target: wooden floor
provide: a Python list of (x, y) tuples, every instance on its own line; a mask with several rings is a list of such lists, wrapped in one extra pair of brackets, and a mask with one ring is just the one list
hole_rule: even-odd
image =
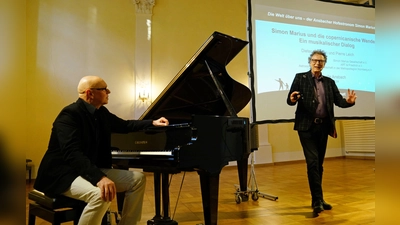
[[(235, 200), (235, 186), (238, 182), (236, 167), (226, 167), (221, 171), (220, 179), (218, 225), (281, 225), (329, 224), (370, 225), (375, 224), (375, 161), (371, 159), (355, 159), (333, 158), (326, 160), (324, 166), (325, 170), (323, 179), (324, 199), (334, 207), (331, 211), (324, 211), (317, 217), (313, 216), (306, 172), (305, 162), (295, 162), (256, 166), (255, 173), (259, 192), (278, 197), (276, 201), (260, 197), (257, 201), (251, 200), (237, 204)], [(181, 225), (194, 225), (203, 223), (202, 203), (198, 175), (194, 172), (174, 174), (171, 179), (170, 191), (171, 199), (171, 217)], [(147, 182), (141, 225), (145, 225), (154, 215), (153, 178), (151, 173), (147, 173)], [(36, 225), (44, 225), (49, 224), (37, 218)], [(27, 184), (26, 192), (32, 190), (32, 184)], [(115, 201), (112, 205), (112, 210), (117, 210)], [(27, 210), (29, 200), (27, 198)]]

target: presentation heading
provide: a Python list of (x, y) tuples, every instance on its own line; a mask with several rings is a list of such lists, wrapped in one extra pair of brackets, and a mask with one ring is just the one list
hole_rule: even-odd
[[(355, 48), (355, 44), (353, 43), (364, 43), (375, 44), (375, 40), (374, 39), (370, 39), (354, 37), (348, 37), (337, 35), (327, 35), (318, 33), (307, 33), (299, 31), (289, 30), (284, 30), (277, 28), (272, 28), (270, 33), (277, 34), (299, 36), (299, 43), (304, 44), (313, 44), (326, 46), (341, 47), (346, 47), (354, 49)], [(324, 39), (322, 40), (317, 40), (319, 39)], [(347, 43), (349, 42), (354, 42), (352, 43)]]
[(313, 23), (319, 23), (335, 25), (341, 26), (358, 28), (371, 30), (375, 30), (375, 26), (373, 26), (366, 24), (351, 23), (347, 22), (333, 20), (309, 17), (305, 17), (296, 15), (287, 14), (268, 11), (268, 16), (273, 17), (289, 19), (303, 21)]

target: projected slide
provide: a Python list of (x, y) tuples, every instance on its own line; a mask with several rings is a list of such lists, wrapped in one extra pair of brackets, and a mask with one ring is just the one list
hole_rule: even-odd
[[(312, 27), (264, 21), (257, 20), (255, 25), (257, 31), (256, 35), (257, 49), (256, 55), (257, 61), (257, 89), (258, 93), (282, 90), (288, 90), (293, 79), (295, 73), (309, 71), (308, 57), (313, 50), (318, 49), (323, 49), (327, 54), (328, 60), (324, 69), (323, 74), (334, 79), (339, 88), (344, 89), (350, 88), (364, 91), (375, 92), (373, 62), (375, 38), (373, 34), (362, 33)], [(271, 67), (275, 72), (271, 75)]]
[(286, 105), (286, 97), (296, 73), (305, 72), (310, 70), (308, 59), (311, 52), (318, 49), (324, 50), (327, 54), (327, 62), (323, 71), (323, 75), (334, 79), (344, 98), (348, 88), (356, 91), (358, 97), (355, 106), (347, 109), (335, 108), (335, 116), (352, 118), (363, 117), (375, 117), (375, 77), (377, 72), (375, 68), (375, 36), (374, 9), (315, 1), (301, 1), (253, 0), (252, 11), (252, 50), (253, 62), (255, 103), (256, 121), (290, 120), (294, 118), (296, 107)]

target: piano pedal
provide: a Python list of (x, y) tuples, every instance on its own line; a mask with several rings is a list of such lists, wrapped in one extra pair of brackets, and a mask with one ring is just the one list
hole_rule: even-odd
[(178, 225), (178, 222), (170, 219), (152, 219), (147, 221), (147, 225)]
[(106, 223), (107, 225), (111, 225), (113, 224), (112, 221), (112, 215), (114, 214), (115, 223), (118, 224), (120, 222), (121, 218), (118, 212), (114, 212), (109, 209), (108, 209), (106, 213)]
[(112, 212), (113, 215), (114, 213), (115, 220), (117, 225), (120, 221), (121, 219), (121, 218), (118, 212)]

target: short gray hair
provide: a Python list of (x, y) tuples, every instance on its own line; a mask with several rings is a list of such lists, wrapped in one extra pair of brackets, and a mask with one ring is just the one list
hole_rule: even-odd
[(327, 57), (326, 52), (320, 49), (316, 50), (312, 51), (312, 52), (308, 58), (308, 62), (310, 63), (312, 56), (316, 54), (323, 55), (325, 59), (325, 64), (327, 61)]

